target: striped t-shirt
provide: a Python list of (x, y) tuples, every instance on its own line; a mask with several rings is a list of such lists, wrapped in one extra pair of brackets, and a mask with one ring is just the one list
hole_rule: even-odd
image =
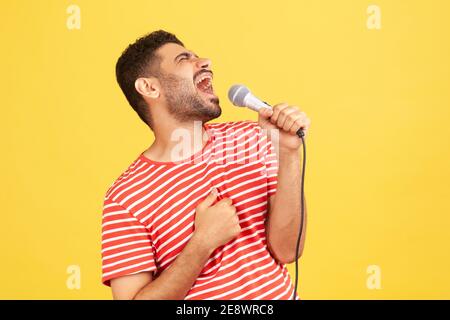
[(219, 200), (224, 197), (231, 198), (240, 222), (241, 232), (239, 236), (214, 251), (184, 299), (291, 299), (294, 289), (287, 268), (271, 255), (266, 242), (265, 223), (269, 197), (276, 193), (278, 163), (274, 147), (257, 122), (249, 121), (209, 123), (202, 125), (210, 137), (202, 150), (179, 162), (159, 162), (149, 159), (142, 153), (117, 179), (108, 190), (104, 200), (102, 228), (102, 283), (109, 286), (112, 278), (148, 271), (156, 277), (172, 264), (190, 239), (194, 231), (195, 208), (210, 192), (212, 187), (217, 187)]

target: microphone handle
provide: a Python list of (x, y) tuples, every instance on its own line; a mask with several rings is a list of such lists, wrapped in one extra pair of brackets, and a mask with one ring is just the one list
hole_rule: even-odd
[[(305, 136), (304, 131), (300, 128), (296, 133), (299, 138), (301, 138)], [(264, 101), (262, 101), (262, 102), (270, 107), (272, 107), (271, 105)]]

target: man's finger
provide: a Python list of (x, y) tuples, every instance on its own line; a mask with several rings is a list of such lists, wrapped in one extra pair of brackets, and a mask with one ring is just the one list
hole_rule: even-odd
[(217, 198), (217, 193), (218, 195), (216, 188), (212, 188), (211, 192), (209, 194), (198, 206), (200, 209), (205, 209), (211, 206)]
[(273, 108), (273, 113), (270, 119), (271, 123), (275, 125), (276, 125), (278, 118), (279, 115), (281, 111), (289, 106), (287, 103), (282, 103), (275, 105)]
[(292, 118), (292, 113), (295, 113), (299, 111), (294, 107), (293, 106), (291, 107), (287, 107), (283, 109), (279, 115), (277, 122), (277, 126), (280, 128), (283, 128), (285, 124), (286, 121), (290, 118), (289, 116), (290, 114)]

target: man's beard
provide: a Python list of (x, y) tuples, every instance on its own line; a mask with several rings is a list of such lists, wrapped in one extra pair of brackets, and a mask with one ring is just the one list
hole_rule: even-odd
[(161, 84), (164, 90), (164, 94), (167, 101), (169, 113), (176, 119), (181, 122), (196, 121), (201, 121), (204, 123), (219, 117), (221, 114), (221, 110), (218, 98), (210, 98), (210, 103), (208, 104), (197, 91), (192, 92), (193, 80), (185, 79), (174, 75), (166, 74), (160, 74), (159, 76)]

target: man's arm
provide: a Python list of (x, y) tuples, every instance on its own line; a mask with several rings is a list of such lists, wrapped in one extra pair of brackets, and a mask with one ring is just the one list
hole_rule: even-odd
[[(305, 135), (305, 138), (311, 122), (304, 112), (300, 111), (296, 106), (290, 106), (285, 103), (275, 105), (272, 109), (266, 108), (262, 108), (259, 112), (258, 122), (261, 128), (268, 130), (277, 130), (278, 136), (275, 141), (271, 141), (275, 146), (275, 150), (278, 160), (277, 190), (275, 195), (270, 197), (268, 208), (268, 217), (266, 221), (266, 234), (268, 247), (275, 258), (282, 263), (290, 263), (295, 261), (296, 253), (296, 246), (300, 224), (301, 191), (300, 188), (301, 179), (300, 156), (299, 150), (302, 144), (302, 140), (295, 134), (301, 127)], [(302, 253), (305, 239), (306, 223), (306, 203), (304, 198), (304, 217), (301, 240), (298, 253), (299, 258)], [(270, 133), (268, 140), (272, 138)]]
[(236, 209), (232, 204), (232, 199), (225, 198), (212, 205), (218, 196), (214, 189), (196, 208), (195, 229), (191, 238), (174, 262), (155, 279), (150, 272), (142, 272), (137, 274), (120, 277), (111, 280), (111, 285), (114, 299), (134, 299), (157, 300), (179, 300), (184, 298), (189, 291), (208, 260), (213, 251), (218, 247), (225, 244), (239, 235), (241, 230), (239, 223), (239, 219), (236, 214)]
[(152, 273), (148, 272), (141, 273), (118, 278), (110, 280), (114, 299), (158, 300), (179, 300), (184, 298), (190, 289), (200, 273), (213, 250), (201, 239), (194, 234), (188, 243), (169, 268), (168, 268), (157, 278), (153, 280)]
[[(276, 194), (270, 197), (268, 208), (268, 217), (266, 221), (266, 233), (268, 246), (271, 252), (278, 261), (282, 263), (290, 263), (295, 262), (295, 253), (300, 225), (301, 192), (300, 187), (301, 178), (300, 159), (298, 152), (286, 152), (280, 151)], [(306, 201), (304, 197), (304, 218), (298, 256), (299, 258), (303, 252), (306, 230)]]

